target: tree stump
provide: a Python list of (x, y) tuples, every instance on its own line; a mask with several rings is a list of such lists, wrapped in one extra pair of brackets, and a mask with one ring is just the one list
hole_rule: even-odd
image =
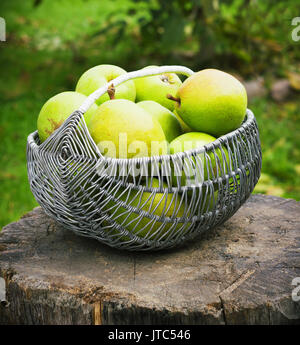
[(215, 228), (197, 240), (186, 244), (179, 248), (166, 251), (134, 253), (116, 250), (91, 239), (80, 237), (57, 225), (38, 207), (19, 220), (4, 227), (0, 235), (0, 275), (4, 280), (0, 278), (0, 324), (186, 324), (300, 324), (300, 301), (298, 301), (300, 278), (300, 203), (293, 200), (270, 196), (252, 195), (236, 214), (221, 226)]

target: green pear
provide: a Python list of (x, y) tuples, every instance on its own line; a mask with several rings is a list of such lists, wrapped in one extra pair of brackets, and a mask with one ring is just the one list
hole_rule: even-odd
[[(170, 154), (174, 154), (180, 152), (186, 151), (201, 147), (210, 143), (217, 139), (209, 134), (198, 132), (190, 132), (181, 135), (172, 141), (169, 146)], [(216, 149), (216, 157), (213, 152), (208, 153), (209, 158), (210, 156), (211, 164), (207, 165), (204, 154), (197, 157), (203, 161), (203, 180), (212, 179), (217, 176), (217, 167), (216, 158), (217, 156), (220, 162), (219, 167), (223, 172), (227, 173), (230, 171), (229, 162), (229, 158), (227, 149), (223, 147), (224, 154), (226, 159), (228, 163), (227, 166), (224, 160), (220, 148)], [(183, 170), (181, 176), (176, 177), (177, 173), (174, 169), (173, 180), (173, 185), (177, 187), (177, 179), (181, 182), (181, 186), (185, 186), (190, 181), (198, 177), (198, 180), (201, 176), (198, 171), (197, 177), (192, 170), (196, 169), (190, 161), (186, 159), (185, 172)], [(197, 167), (197, 163), (200, 169), (199, 162), (195, 161), (195, 157), (191, 159)], [(186, 171), (190, 176), (186, 176)]]
[(184, 133), (193, 132), (192, 128), (189, 127), (182, 119), (178, 114), (176, 110), (174, 108), (173, 114), (175, 115), (179, 122), (181, 126), (182, 130)]
[[(107, 83), (112, 80), (126, 72), (125, 70), (115, 65), (103, 64), (104, 65), (99, 65), (92, 68), (83, 73), (78, 82), (76, 86), (76, 91), (88, 96), (93, 92)], [(135, 86), (134, 81), (130, 80), (119, 85), (115, 89), (114, 99), (127, 99), (135, 102), (136, 94)], [(107, 92), (95, 101), (99, 105), (110, 99), (110, 98)]]
[[(188, 217), (188, 211), (185, 212), (188, 206), (185, 202), (181, 202), (181, 195), (178, 195), (176, 199), (172, 193), (160, 192), (153, 193), (149, 192), (144, 192), (142, 193), (132, 189), (128, 196), (128, 190), (121, 187), (113, 196), (121, 201), (126, 202), (126, 205), (137, 208), (156, 216), (173, 217)], [(132, 211), (129, 214), (127, 209), (121, 206), (117, 208), (115, 201), (111, 201), (107, 204), (106, 208), (116, 222), (125, 227), (129, 231), (135, 234), (139, 237), (153, 239), (162, 239), (162, 236), (167, 235), (169, 230), (174, 232), (187, 230), (191, 223), (187, 222), (180, 222), (172, 227), (173, 222), (169, 222), (164, 225), (161, 221), (145, 216), (141, 218), (139, 213)], [(159, 188), (159, 179), (153, 178), (151, 187), (155, 188)], [(129, 236), (123, 236), (122, 241), (129, 241)], [(168, 188), (167, 184), (163, 183), (163, 188), (166, 189)]]
[(141, 107), (131, 101), (123, 99), (116, 99), (105, 102), (99, 107), (90, 121), (88, 128), (93, 139), (103, 154), (108, 157), (117, 158), (128, 158), (141, 157), (164, 154), (167, 154), (167, 143), (165, 135), (161, 126), (157, 120)]
[[(71, 91), (67, 91), (58, 94), (49, 99), (43, 106), (40, 111), (37, 122), (37, 126), (39, 137), (41, 142), (45, 141), (56, 129), (60, 127), (65, 120), (76, 110), (80, 107), (87, 97), (84, 95), (77, 92)], [(97, 109), (97, 107), (94, 103), (90, 108), (84, 115), (85, 119), (87, 126), (92, 116)]]
[[(138, 78), (134, 79), (136, 90), (136, 101), (138, 102), (146, 100), (151, 100), (155, 101), (172, 111), (174, 108), (174, 102), (173, 102), (167, 98), (167, 94), (175, 96), (178, 90), (182, 83), (179, 77), (174, 73), (164, 73), (162, 74), (156, 75)], [(147, 68), (156, 67), (154, 66), (148, 66)]]
[(154, 101), (142, 101), (136, 104), (152, 115), (160, 124), (165, 134), (167, 141), (170, 142), (178, 136), (182, 134), (181, 126), (175, 115), (168, 109), (164, 107), (158, 103)]
[(245, 88), (236, 78), (229, 74), (215, 69), (205, 69), (194, 74), (185, 80), (178, 90), (176, 97), (171, 96), (168, 98), (175, 100), (175, 108), (179, 115), (187, 125), (191, 127), (194, 131), (204, 132), (212, 135), (218, 137), (234, 130), (240, 126), (246, 114), (247, 104), (247, 94)]

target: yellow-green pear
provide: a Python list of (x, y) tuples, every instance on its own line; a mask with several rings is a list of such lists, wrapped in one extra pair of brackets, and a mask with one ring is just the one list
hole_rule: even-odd
[(218, 137), (234, 130), (240, 126), (246, 114), (247, 104), (247, 94), (245, 88), (240, 81), (231, 75), (222, 71), (215, 69), (205, 69), (194, 74), (187, 78), (180, 87), (175, 97), (168, 97), (175, 101), (175, 109), (184, 122), (195, 131), (208, 133), (214, 136)]
[[(175, 96), (178, 90), (182, 83), (179, 77), (174, 73), (164, 73), (162, 74), (156, 75), (138, 78), (134, 79), (136, 90), (136, 101), (138, 102), (146, 100), (151, 100), (155, 101), (172, 111), (175, 105), (173, 101), (169, 100), (167, 97), (168, 94)], [(155, 66), (148, 66), (144, 68), (157, 67)]]
[[(39, 137), (41, 142), (44, 142), (56, 129), (60, 127), (65, 120), (76, 110), (78, 110), (87, 97), (84, 95), (77, 92), (71, 91), (67, 91), (58, 94), (52, 97), (44, 104), (39, 113), (37, 122), (37, 126)], [(85, 121), (88, 126), (91, 117), (97, 109), (97, 107), (94, 103), (90, 108), (84, 115)]]
[(135, 103), (131, 101), (123, 99), (110, 100), (100, 105), (90, 121), (88, 127), (91, 136), (104, 156), (115, 158), (127, 158), (142, 157), (165, 154), (167, 153), (167, 143), (165, 135), (159, 122), (146, 111)]
[[(217, 175), (217, 166), (216, 159), (219, 159), (219, 175), (221, 175), (221, 171), (228, 173), (230, 169), (229, 164), (229, 158), (227, 149), (223, 147), (225, 158), (228, 163), (227, 166), (220, 149), (216, 149), (216, 157), (213, 152), (208, 153), (211, 162), (207, 165), (204, 153), (197, 156), (197, 162), (193, 156), (190, 161), (186, 158), (186, 164), (182, 166), (185, 167), (186, 171), (180, 170), (180, 173), (174, 170), (173, 181), (174, 186), (178, 185), (177, 181), (181, 181), (181, 186), (183, 186), (198, 178), (198, 182), (202, 182), (201, 177), (205, 180), (215, 178)], [(188, 151), (193, 149), (202, 147), (216, 140), (216, 138), (206, 133), (196, 132), (190, 132), (181, 135), (172, 141), (169, 146), (170, 154), (174, 154), (180, 152)], [(199, 169), (203, 169), (202, 174)], [(186, 176), (187, 172), (190, 176)], [(199, 163), (201, 159), (202, 164)]]
[(182, 130), (184, 133), (193, 132), (192, 128), (189, 127), (182, 119), (178, 114), (176, 110), (177, 109), (174, 109), (173, 114), (175, 115), (179, 122), (181, 126)]
[[(78, 81), (76, 87), (76, 91), (88, 96), (99, 88), (103, 86), (110, 81), (123, 74), (127, 72), (118, 66), (106, 64), (102, 64), (94, 67), (84, 72)], [(134, 81), (130, 80), (119, 85), (115, 88), (114, 99), (127, 99), (135, 102), (136, 93)], [(106, 93), (96, 100), (96, 103), (99, 105), (110, 99), (108, 93)]]
[(178, 136), (182, 134), (181, 126), (175, 115), (168, 109), (164, 107), (158, 103), (154, 101), (142, 101), (137, 104), (152, 115), (160, 124), (165, 134), (167, 141), (170, 142)]

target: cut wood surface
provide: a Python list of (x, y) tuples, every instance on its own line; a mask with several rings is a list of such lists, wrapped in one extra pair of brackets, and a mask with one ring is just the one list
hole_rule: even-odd
[(300, 324), (300, 302), (291, 296), (297, 286), (291, 284), (295, 278), (300, 276), (300, 203), (293, 200), (270, 196), (253, 195), (231, 219), (195, 241), (187, 243), (179, 248), (166, 251), (133, 253), (110, 248), (95, 240), (78, 236), (58, 225), (46, 215), (39, 206), (18, 221), (5, 226), (0, 235), (0, 278), (0, 310), (0, 324), (278, 324)]

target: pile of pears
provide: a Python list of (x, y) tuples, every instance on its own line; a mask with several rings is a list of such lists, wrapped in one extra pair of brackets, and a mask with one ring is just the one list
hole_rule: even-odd
[[(174, 73), (168, 73), (138, 78), (124, 82), (118, 86), (111, 85), (110, 89), (96, 101), (84, 115), (85, 121), (90, 134), (102, 154), (107, 157), (131, 159), (137, 157), (145, 157), (172, 154), (201, 147), (212, 142), (217, 138), (238, 128), (244, 120), (247, 107), (247, 94), (243, 85), (234, 76), (216, 69), (204, 69), (188, 77), (183, 81)], [(63, 92), (49, 99), (42, 108), (38, 116), (37, 125), (40, 142), (44, 142), (69, 116), (73, 112), (79, 108), (87, 97), (93, 92), (127, 71), (115, 65), (100, 65), (92, 68), (81, 75), (74, 91)], [(169, 216), (176, 215), (182, 217), (186, 205), (182, 204), (175, 211), (173, 207), (166, 208), (162, 206), (173, 202), (172, 195), (158, 192), (149, 200), (150, 193), (144, 193), (143, 211), (151, 212), (152, 207), (156, 216)], [(125, 220), (121, 215), (120, 220), (128, 224), (128, 229), (137, 228), (141, 236), (150, 236), (158, 232), (161, 222), (157, 222), (154, 227), (142, 222), (143, 227), (135, 227), (134, 214)], [(137, 202), (133, 194), (128, 199), (119, 191), (113, 196), (129, 203), (135, 208)], [(205, 205), (199, 205), (209, 211), (212, 207), (211, 202), (206, 201)], [(153, 178), (153, 187), (159, 187), (158, 179)], [(185, 175), (180, 178), (180, 185), (185, 185)], [(186, 228), (187, 224), (178, 223), (177, 227)], [(178, 180), (173, 175), (174, 186), (178, 185)], [(120, 215), (125, 210), (121, 207), (116, 213)], [(212, 166), (215, 156), (211, 155)], [(217, 197), (216, 193), (209, 198)], [(221, 153), (216, 152), (221, 158)], [(202, 193), (208, 193), (203, 189)]]
[[(184, 151), (185, 142), (191, 142), (190, 149), (205, 145), (219, 137), (238, 128), (245, 117), (247, 105), (247, 95), (244, 86), (232, 75), (216, 69), (205, 69), (193, 74), (182, 82), (180, 78), (174, 73), (165, 73), (158, 75), (137, 78), (123, 83), (113, 89), (113, 93), (109, 92), (101, 96), (84, 115), (88, 130), (103, 155), (115, 158), (130, 158), (169, 154)], [(78, 80), (75, 91), (63, 92), (49, 99), (42, 108), (38, 117), (37, 125), (40, 142), (44, 141), (66, 120), (71, 113), (80, 107), (88, 95), (120, 75), (126, 73), (125, 69), (112, 65), (100, 65), (87, 70)], [(154, 143), (159, 143), (157, 150), (153, 152)], [(109, 141), (114, 145), (107, 145)]]

